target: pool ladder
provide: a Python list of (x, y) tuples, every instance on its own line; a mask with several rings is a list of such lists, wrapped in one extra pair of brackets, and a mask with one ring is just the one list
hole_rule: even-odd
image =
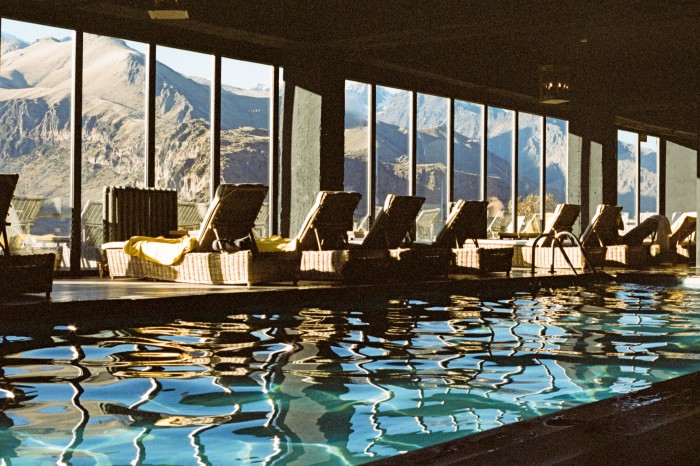
[(580, 241), (574, 234), (568, 231), (562, 231), (555, 234), (549, 233), (543, 233), (536, 237), (532, 245), (532, 253), (531, 274), (535, 275), (536, 261), (536, 250), (538, 242), (542, 239), (547, 238), (552, 238), (551, 251), (551, 259), (550, 274), (554, 274), (555, 252), (555, 246), (557, 246), (567, 263), (571, 268), (575, 275), (578, 275), (576, 269), (571, 262), (562, 245), (561, 238), (568, 238), (578, 247), (582, 255), (585, 260), (585, 264), (582, 268), (581, 272), (585, 272), (585, 267), (589, 268), (591, 272), (595, 273), (596, 271)]

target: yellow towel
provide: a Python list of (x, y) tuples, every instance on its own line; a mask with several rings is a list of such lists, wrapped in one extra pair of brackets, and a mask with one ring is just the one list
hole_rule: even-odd
[(282, 237), (277, 235), (275, 235), (265, 238), (256, 238), (256, 244), (259, 252), (272, 252), (293, 250), (294, 243), (291, 239)]
[(182, 255), (195, 249), (197, 245), (196, 238), (188, 236), (173, 239), (160, 237), (155, 238), (151, 237), (136, 236), (129, 239), (124, 246), (124, 250), (126, 254), (165, 265), (171, 265), (177, 262), (182, 256)]

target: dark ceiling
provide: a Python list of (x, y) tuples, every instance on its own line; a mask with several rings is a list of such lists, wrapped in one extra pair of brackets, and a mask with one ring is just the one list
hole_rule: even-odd
[(146, 12), (151, 2), (143, 0), (1, 0), (0, 12), (2, 16), (207, 52), (217, 51), (232, 56), (285, 66), (303, 57), (330, 57), (350, 79), (358, 79), (428, 92), (455, 89), (450, 95), (473, 95), (475, 90), (527, 106), (538, 106), (538, 65), (554, 63), (570, 66), (573, 95), (572, 102), (546, 112), (600, 112), (615, 116), (617, 124), (644, 132), (668, 136), (697, 145), (700, 111), (698, 107), (700, 58), (700, 2), (696, 0), (607, 1), (433, 0), (188, 0), (189, 21), (150, 21)]

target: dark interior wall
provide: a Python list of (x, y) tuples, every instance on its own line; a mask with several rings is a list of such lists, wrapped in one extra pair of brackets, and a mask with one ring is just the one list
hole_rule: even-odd
[(286, 236), (294, 236), (298, 231), (314, 201), (316, 195), (319, 190), (343, 190), (344, 166), (344, 78), (333, 71), (333, 65), (322, 60), (312, 60), (284, 70), (285, 85), (284, 98), (283, 127), (289, 129), (283, 138), (282, 159), (282, 212), (281, 233)]

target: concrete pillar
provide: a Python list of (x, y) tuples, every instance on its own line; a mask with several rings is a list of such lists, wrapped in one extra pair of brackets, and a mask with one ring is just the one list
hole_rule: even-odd
[(285, 134), (283, 138), (281, 181), (282, 185), (281, 220), (280, 225), (282, 235), (292, 237), (298, 232), (319, 190), (343, 190), (344, 172), (344, 79), (333, 71), (333, 65), (315, 60), (313, 63), (305, 63), (296, 68), (284, 68), (285, 81), (283, 123)]
[[(595, 212), (598, 205), (604, 203), (617, 204), (617, 135), (614, 123), (614, 115), (605, 108), (592, 107), (581, 109), (571, 116), (569, 127), (569, 198), (572, 203), (577, 196), (582, 208), (580, 220), (581, 224), (581, 230), (585, 230)], [(578, 188), (578, 197), (575, 193)], [(578, 179), (579, 185), (575, 186)]]
[[(584, 171), (587, 175), (588, 170), (584, 170), (582, 163), (583, 159), (584, 140), (580, 136), (573, 134), (569, 131), (568, 138), (567, 189), (566, 202), (572, 204), (577, 204), (583, 206), (583, 199), (582, 184)], [(581, 226), (583, 219), (581, 214), (574, 226), (574, 233), (580, 235), (582, 231)]]

